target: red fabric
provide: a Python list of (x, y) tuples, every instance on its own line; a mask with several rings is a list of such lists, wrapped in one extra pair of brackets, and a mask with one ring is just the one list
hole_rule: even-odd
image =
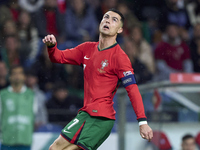
[(153, 137), (151, 142), (160, 150), (167, 150), (171, 149), (171, 145), (166, 135), (161, 131), (153, 131)]
[[(101, 51), (98, 50), (98, 42), (86, 42), (74, 48), (62, 51), (58, 50), (56, 46), (52, 48), (48, 48), (49, 57), (52, 62), (57, 63), (66, 63), (70, 64), (79, 65), (83, 64), (84, 72), (84, 106), (80, 110), (88, 112), (92, 116), (100, 116), (112, 119), (115, 119), (115, 111), (113, 107), (113, 98), (115, 94), (117, 87), (118, 80), (124, 77), (124, 72), (128, 71), (134, 73), (132, 68), (131, 63), (128, 57), (118, 44), (108, 49)], [(144, 109), (141, 96), (138, 90), (137, 85), (130, 85), (126, 87), (129, 95), (138, 119), (141, 118), (146, 118), (144, 113)]]
[(56, 15), (54, 11), (45, 11), (46, 21), (46, 27), (47, 33), (52, 34), (56, 35), (54, 36), (58, 35), (58, 31), (56, 25)]
[(57, 1), (58, 3), (58, 8), (60, 12), (61, 13), (65, 13), (66, 11), (66, 1), (64, 0), (59, 0)]
[(158, 109), (161, 103), (161, 99), (162, 101), (160, 94), (156, 88), (154, 91), (153, 102), (155, 111), (156, 110)]
[(175, 46), (170, 45), (170, 44), (165, 42), (161, 42), (157, 47), (155, 50), (155, 59), (160, 60), (164, 60), (167, 64), (170, 67), (177, 70), (183, 71), (183, 61), (190, 58), (190, 51), (188, 46), (183, 42), (179, 45)]
[(18, 20), (19, 12), (18, 10), (10, 8), (11, 14), (12, 12), (12, 17), (15, 22)]
[(129, 97), (135, 112), (137, 116), (137, 119), (144, 118), (146, 118), (143, 104), (142, 98), (137, 85), (135, 84), (133, 84), (128, 86), (127, 85), (126, 89), (128, 93), (128, 95)]
[(199, 147), (200, 145), (200, 132), (199, 132), (196, 137), (196, 142), (198, 145)]
[(76, 140), (82, 129), (85, 123), (86, 122), (84, 122), (77, 132), (76, 132), (74, 136), (70, 142), (70, 143), (74, 144), (74, 143)]

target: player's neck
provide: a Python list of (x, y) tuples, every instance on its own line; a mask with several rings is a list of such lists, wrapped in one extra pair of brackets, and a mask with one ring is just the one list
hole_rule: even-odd
[(100, 35), (99, 38), (99, 49), (102, 50), (106, 48), (111, 46), (116, 43), (116, 36), (110, 37), (112, 36), (104, 36)]
[(14, 92), (18, 92), (16, 93), (20, 92), (23, 86), (23, 84), (11, 84), (12, 87)]

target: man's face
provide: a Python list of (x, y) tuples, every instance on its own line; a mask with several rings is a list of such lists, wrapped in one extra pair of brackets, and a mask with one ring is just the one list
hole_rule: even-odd
[(117, 4), (117, 0), (104, 0), (104, 4), (106, 5), (108, 9), (115, 8)]
[(35, 86), (35, 84), (36, 86), (38, 81), (37, 76), (31, 75), (27, 75), (26, 78), (26, 82), (27, 86), (31, 88)]
[(167, 34), (170, 39), (174, 39), (178, 37), (179, 35), (179, 31), (178, 33), (179, 28), (177, 26), (173, 25), (169, 25), (167, 28)]
[(100, 33), (107, 36), (114, 36), (123, 31), (122, 26), (121, 18), (120, 15), (119, 15), (116, 13), (111, 11), (107, 11), (109, 12), (105, 13), (101, 22), (99, 28)]
[(5, 46), (8, 52), (11, 53), (15, 53), (17, 51), (18, 47), (18, 42), (16, 38), (14, 37), (8, 37), (5, 42)]
[(72, 3), (73, 9), (74, 7), (75, 12), (79, 14), (79, 13), (83, 13), (84, 7), (85, 9), (85, 4), (83, 0), (73, 0)]
[(45, 5), (51, 8), (53, 8), (57, 7), (57, 0), (45, 0)]
[(190, 138), (185, 140), (184, 140), (182, 144), (182, 150), (195, 150), (195, 139), (194, 138)]
[(139, 43), (142, 39), (142, 33), (139, 27), (135, 27), (132, 31), (131, 36), (134, 41), (134, 42)]
[(25, 77), (23, 68), (19, 67), (14, 69), (13, 68), (11, 75), (10, 76), (10, 80), (11, 84), (24, 84), (25, 80)]
[(67, 89), (57, 89), (54, 94), (56, 98), (59, 102), (61, 102), (65, 101), (66, 97), (67, 99), (68, 93)]

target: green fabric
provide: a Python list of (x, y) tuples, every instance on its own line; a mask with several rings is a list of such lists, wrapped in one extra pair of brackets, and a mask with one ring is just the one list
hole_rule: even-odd
[[(80, 111), (78, 115), (75, 118), (75, 119), (70, 122), (62, 131), (61, 135), (65, 138), (70, 142), (74, 144), (81, 146), (83, 146), (89, 150), (96, 150), (107, 138), (110, 134), (113, 126), (114, 124), (114, 120), (109, 119), (102, 117), (93, 117), (91, 116), (87, 113), (83, 111)], [(76, 136), (78, 132), (79, 134), (80, 135)], [(80, 129), (82, 126), (82, 130)], [(74, 143), (73, 142), (74, 139)]]
[(2, 61), (4, 61), (8, 69), (10, 67), (7, 54), (6, 51), (5, 47), (4, 49), (3, 47), (1, 50)]
[(2, 111), (1, 116), (1, 122), (2, 140), (2, 144), (9, 145), (31, 145), (32, 141), (32, 135), (34, 126), (34, 122), (33, 121), (34, 117), (33, 106), (34, 96), (33, 92), (29, 89), (26, 89), (26, 91), (19, 93), (12, 92), (7, 89), (9, 88), (6, 88), (0, 91), (1, 103), (1, 107)]
[(151, 38), (150, 34), (149, 27), (148, 23), (144, 22), (142, 24), (142, 30), (144, 39), (149, 43), (151, 42)]
[(108, 47), (101, 50), (99, 47), (99, 44), (98, 46), (98, 50), (101, 51), (106, 50), (112, 48), (118, 44), (117, 42), (112, 45)]

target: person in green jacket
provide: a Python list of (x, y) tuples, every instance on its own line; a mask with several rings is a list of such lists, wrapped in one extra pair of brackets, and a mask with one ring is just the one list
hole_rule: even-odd
[(33, 91), (25, 86), (25, 76), (23, 68), (20, 66), (13, 66), (10, 71), (10, 75), (9, 77), (10, 83), (11, 85), (4, 89), (0, 90), (0, 120), (2, 141), (1, 150), (30, 150), (31, 148), (32, 140), (32, 136), (34, 128), (34, 112), (37, 108), (34, 102), (34, 95)]

